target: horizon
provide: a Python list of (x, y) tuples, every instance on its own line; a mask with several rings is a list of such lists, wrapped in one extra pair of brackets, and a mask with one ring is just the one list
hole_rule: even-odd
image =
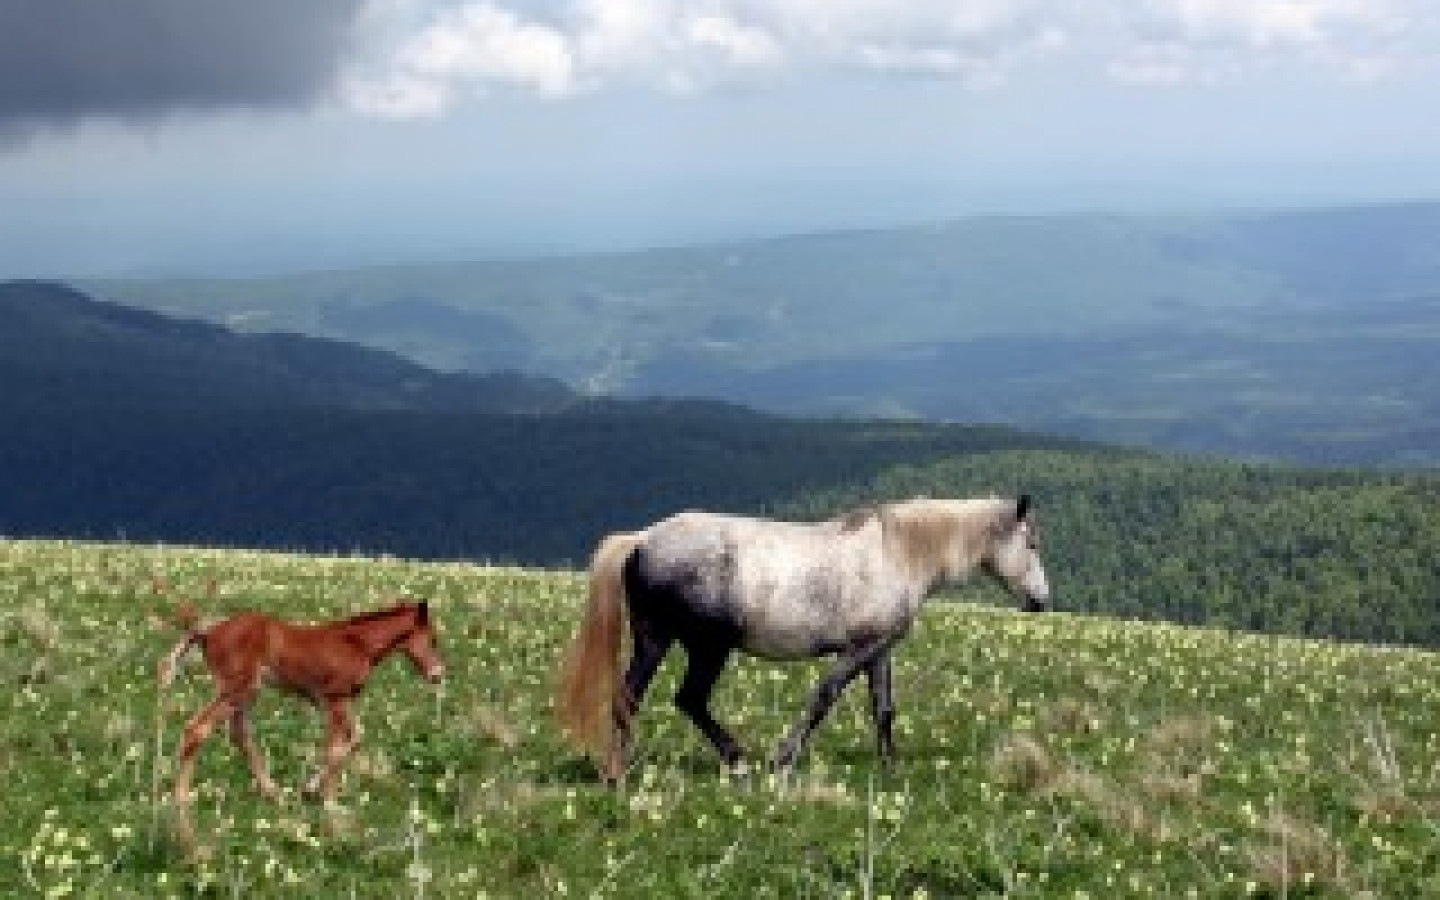
[(763, 243), (841, 236), (888, 233), (942, 228), (957, 223), (1011, 219), (1166, 219), (1288, 216), (1440, 205), (1440, 197), (1364, 199), (1260, 204), (1238, 202), (1205, 206), (1141, 209), (1107, 209), (1084, 207), (1051, 211), (1017, 209), (868, 224), (847, 224), (759, 233), (724, 234), (670, 242), (583, 246), (492, 248), (450, 252), (444, 250), (399, 252), (392, 258), (363, 258), (288, 264), (275, 258), (263, 262), (233, 261), (208, 267), (200, 263), (194, 268), (168, 269), (162, 266), (121, 271), (78, 272), (71, 274), (0, 274), (0, 282), (46, 282), (82, 284), (135, 281), (257, 281), (354, 271), (538, 262), (589, 257), (619, 256), (692, 250), (712, 250)]

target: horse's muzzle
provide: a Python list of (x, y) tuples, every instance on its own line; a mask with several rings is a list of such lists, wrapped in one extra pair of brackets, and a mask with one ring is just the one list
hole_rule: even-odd
[(1031, 613), (1048, 611), (1049, 607), (1049, 597), (1043, 598), (1028, 595), (1023, 598), (1022, 608), (1025, 612)]

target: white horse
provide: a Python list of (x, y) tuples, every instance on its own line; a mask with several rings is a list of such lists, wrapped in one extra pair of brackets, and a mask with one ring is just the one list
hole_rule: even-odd
[[(995, 497), (961, 500), (919, 498), (862, 510), (820, 523), (797, 523), (686, 511), (638, 532), (609, 535), (597, 549), (590, 568), (587, 614), (563, 669), (557, 706), (562, 725), (577, 745), (602, 757), (604, 777), (617, 780), (626, 768), (631, 721), (663, 657), (675, 641), (684, 646), (689, 661), (674, 703), (691, 719), (729, 765), (740, 759), (740, 746), (708, 709), (714, 686), (732, 650), (780, 661), (835, 654), (838, 662), (816, 689), (807, 710), (778, 748), (773, 764), (787, 770), (841, 692), (862, 669), (866, 673), (882, 764), (893, 761), (890, 650), (910, 629), (923, 601), (939, 584), (961, 580), (978, 568), (1000, 580), (1032, 611), (1046, 609), (1051, 599), (1027, 495), (1015, 500)], [(627, 673), (620, 679), (621, 632), (627, 611), (633, 646)]]

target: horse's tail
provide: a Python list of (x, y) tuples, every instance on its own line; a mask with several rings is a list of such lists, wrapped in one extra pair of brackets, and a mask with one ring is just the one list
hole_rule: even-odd
[[(152, 622), (171, 625), (185, 633), (161, 660), (158, 669), (158, 681), (159, 685), (155, 710), (154, 761), (152, 769), (152, 798), (158, 803), (161, 793), (162, 747), (168, 703), (168, 693), (174, 681), (181, 660), (192, 647), (203, 640), (207, 630), (194, 603), (188, 600), (184, 600), (166, 614), (152, 615)], [(162, 592), (157, 585), (157, 593)]]
[(162, 705), (164, 701), (164, 693), (172, 686), (180, 662), (188, 651), (204, 637), (205, 629), (198, 610), (192, 601), (183, 601), (174, 609), (169, 618), (171, 623), (185, 633), (160, 661), (158, 676)]
[(626, 561), (643, 538), (643, 532), (612, 534), (604, 538), (594, 553), (589, 572), (589, 599), (583, 623), (563, 664), (557, 698), (557, 714), (563, 729), (578, 748), (602, 757), (610, 752), (615, 737), (614, 708), (621, 688), (620, 657), (625, 616), (623, 572)]

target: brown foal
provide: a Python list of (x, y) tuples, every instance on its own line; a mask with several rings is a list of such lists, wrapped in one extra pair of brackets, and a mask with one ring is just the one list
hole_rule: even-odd
[(357, 741), (348, 703), (360, 692), (374, 666), (394, 650), (402, 651), (419, 673), (436, 684), (445, 676), (426, 602), (405, 602), (386, 609), (313, 626), (292, 624), (262, 613), (245, 612), (203, 628), (192, 605), (185, 604), (177, 616), (186, 633), (161, 662), (160, 679), (162, 692), (172, 684), (179, 661), (193, 645), (201, 645), (218, 696), (197, 712), (187, 723), (179, 746), (174, 798), (178, 804), (192, 800), (191, 785), (198, 751), (219, 721), (228, 718), (231, 737), (246, 759), (258, 789), (269, 798), (278, 800), (280, 793), (251, 734), (247, 718), (250, 707), (265, 682), (309, 700), (327, 714), (327, 736), (323, 763), (306, 785), (305, 792), (332, 801), (337, 791), (340, 767)]

